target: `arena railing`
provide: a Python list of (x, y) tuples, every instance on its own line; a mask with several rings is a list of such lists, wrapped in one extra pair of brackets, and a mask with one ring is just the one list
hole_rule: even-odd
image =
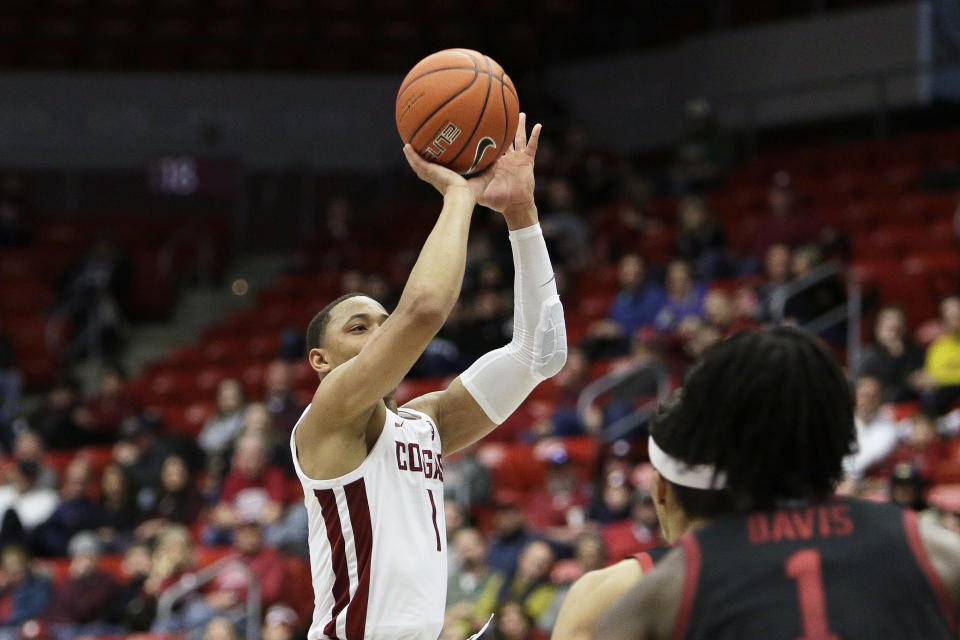
[[(601, 437), (604, 441), (611, 442), (624, 437), (645, 423), (656, 409), (658, 403), (666, 399), (671, 390), (670, 372), (665, 364), (658, 361), (641, 363), (622, 371), (612, 371), (587, 385), (577, 399), (577, 413), (582, 423), (587, 424), (589, 414), (595, 409), (603, 409), (621, 401), (626, 406), (631, 406), (636, 398), (646, 398), (643, 402), (625, 415), (604, 426), (601, 431)], [(607, 399), (603, 407), (599, 406), (603, 399)]]
[(248, 583), (246, 605), (246, 615), (245, 634), (246, 640), (258, 640), (260, 633), (261, 593), (258, 574), (245, 564), (232, 557), (226, 557), (195, 572), (185, 574), (176, 582), (162, 592), (158, 598), (156, 624), (157, 628), (164, 629), (168, 628), (175, 604), (186, 596), (197, 592), (205, 585), (215, 579), (225, 567), (238, 568), (245, 573)]
[(773, 322), (779, 324), (787, 320), (786, 307), (788, 302), (802, 293), (832, 278), (839, 277), (844, 281), (846, 290), (846, 301), (841, 304), (802, 324), (801, 328), (817, 335), (846, 321), (847, 366), (852, 375), (859, 364), (861, 351), (862, 287), (858, 277), (852, 269), (846, 269), (837, 261), (830, 261), (816, 267), (800, 277), (779, 287), (773, 292), (770, 302), (770, 310)]

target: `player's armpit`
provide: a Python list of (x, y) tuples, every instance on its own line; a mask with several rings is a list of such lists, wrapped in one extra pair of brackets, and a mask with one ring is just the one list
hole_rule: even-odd
[(591, 634), (597, 621), (607, 606), (619, 598), (642, 577), (641, 563), (629, 558), (607, 568), (587, 573), (582, 576), (574, 583), (564, 599), (551, 635), (551, 640), (590, 640)]
[(445, 390), (426, 394), (412, 400), (404, 406), (426, 413), (436, 421), (441, 440), (443, 455), (447, 456), (479, 440), (496, 428), (497, 424), (491, 420), (457, 377)]
[(665, 640), (671, 639), (683, 595), (684, 579), (684, 557), (682, 548), (678, 547), (668, 553), (651, 572), (638, 581), (601, 614), (590, 637), (594, 640)]

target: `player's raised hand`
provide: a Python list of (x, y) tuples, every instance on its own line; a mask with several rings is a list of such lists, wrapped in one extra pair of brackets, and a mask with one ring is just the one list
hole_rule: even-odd
[(476, 191), (463, 176), (441, 165), (427, 161), (415, 152), (413, 148), (409, 143), (404, 146), (403, 151), (406, 158), (411, 167), (420, 179), (430, 184), (439, 191), (445, 197), (450, 189), (459, 187), (469, 191), (476, 200), (477, 195)]
[(469, 181), (483, 181), (476, 185), (482, 187), (477, 196), (478, 203), (509, 216), (513, 213), (526, 211), (534, 207), (534, 163), (538, 142), (542, 127), (539, 123), (533, 127), (528, 141), (526, 129), (526, 115), (520, 112), (518, 125), (512, 148), (502, 155), (491, 168)]

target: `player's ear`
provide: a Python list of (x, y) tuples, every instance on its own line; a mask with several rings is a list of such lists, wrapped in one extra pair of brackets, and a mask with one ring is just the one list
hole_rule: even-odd
[(314, 348), (309, 351), (308, 356), (309, 365), (322, 376), (325, 376), (331, 370), (328, 355), (325, 349), (319, 348)]

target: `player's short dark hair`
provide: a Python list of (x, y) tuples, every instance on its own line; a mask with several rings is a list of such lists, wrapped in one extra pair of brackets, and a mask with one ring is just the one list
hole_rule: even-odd
[(330, 315), (335, 307), (343, 301), (351, 298), (366, 295), (358, 292), (352, 292), (340, 296), (329, 303), (314, 316), (308, 326), (306, 336), (306, 348), (308, 353), (312, 349), (321, 347), (325, 336), (325, 332), (330, 319)]
[(688, 375), (682, 391), (651, 420), (650, 434), (664, 452), (690, 465), (710, 464), (726, 475), (726, 487), (719, 490), (704, 490), (672, 485), (679, 505), (689, 517), (714, 517), (723, 514), (772, 509), (783, 500), (826, 497), (842, 478), (842, 460), (855, 446), (854, 405), (851, 389), (837, 361), (818, 338), (795, 328), (779, 327), (769, 331), (749, 330), (740, 332), (711, 348)]

